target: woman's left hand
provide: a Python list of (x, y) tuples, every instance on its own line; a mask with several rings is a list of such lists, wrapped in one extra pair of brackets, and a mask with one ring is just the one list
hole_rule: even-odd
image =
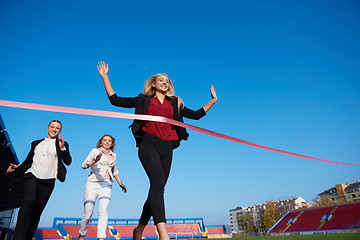
[(211, 95), (213, 100), (217, 101), (217, 97), (216, 92), (213, 85), (211, 85), (210, 92), (211, 90)]
[(120, 185), (119, 185), (124, 193), (128, 192), (127, 191), (127, 190), (126, 186), (121, 183)]
[(205, 112), (205, 113), (209, 111), (216, 102), (217, 101), (217, 97), (216, 92), (213, 85), (212, 84), (210, 90), (212, 99), (206, 104), (203, 108)]
[(63, 137), (64, 136), (60, 135), (59, 140), (59, 146), (61, 150), (65, 150), (64, 146), (65, 142)]

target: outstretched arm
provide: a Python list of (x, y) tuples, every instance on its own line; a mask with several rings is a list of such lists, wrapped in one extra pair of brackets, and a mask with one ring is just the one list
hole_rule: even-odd
[(106, 63), (103, 61), (101, 63), (101, 60), (98, 64), (97, 68), (101, 77), (102, 77), (105, 89), (107, 93), (108, 97), (109, 97), (115, 94), (115, 92), (112, 87), (110, 83), (110, 81), (108, 77), (108, 70), (109, 72), (108, 64), (104, 64)]
[(209, 111), (213, 106), (217, 100), (216, 92), (212, 84), (211, 86), (211, 90), (210, 88), (211, 94), (212, 99), (203, 107), (203, 108), (205, 112), (205, 113)]

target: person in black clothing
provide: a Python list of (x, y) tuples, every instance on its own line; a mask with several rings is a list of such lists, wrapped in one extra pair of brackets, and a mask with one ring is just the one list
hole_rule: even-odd
[(64, 163), (70, 166), (72, 159), (70, 155), (68, 143), (64, 141), (63, 136), (58, 137), (62, 129), (62, 125), (60, 121), (56, 120), (52, 120), (47, 127), (48, 133), (48, 137), (32, 142), (30, 151), (24, 162), (19, 165), (12, 164), (8, 167), (7, 172), (14, 181), (22, 181), (24, 199), (20, 207), (14, 234), (13, 240), (31, 240), (35, 233), (39, 223), (41, 214), (47, 203), (55, 186), (55, 179), (65, 182), (66, 170)]
[[(188, 136), (186, 129), (166, 123), (135, 120), (131, 126), (136, 142), (138, 148), (138, 155), (150, 182), (150, 187), (147, 199), (144, 204), (142, 213), (138, 225), (133, 232), (133, 239), (138, 240), (142, 240), (142, 233), (152, 215), (160, 240), (168, 240), (169, 236), (166, 229), (166, 223), (164, 201), (164, 188), (170, 172), (173, 150), (179, 146), (181, 140), (187, 140)], [(183, 117), (194, 119), (199, 119), (206, 115), (206, 112), (214, 105), (217, 100), (216, 93), (213, 86), (211, 86), (211, 100), (203, 107), (196, 111), (186, 108), (180, 98), (174, 95), (174, 86), (167, 74), (162, 73), (151, 77), (145, 82), (144, 89), (144, 94), (140, 94), (136, 97), (118, 97), (115, 93), (110, 83), (108, 76), (108, 65), (103, 62), (99, 62), (97, 68), (103, 80), (104, 85), (111, 104), (119, 107), (130, 108), (135, 108), (135, 114), (141, 114), (152, 115), (165, 117), (183, 122)]]

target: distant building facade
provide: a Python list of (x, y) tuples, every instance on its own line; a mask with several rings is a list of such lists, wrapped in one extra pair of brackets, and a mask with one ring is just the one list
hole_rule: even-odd
[(230, 213), (230, 218), (231, 230), (231, 234), (234, 235), (245, 232), (244, 231), (244, 230), (241, 223), (239, 223), (238, 218), (239, 215), (243, 215), (245, 213), (246, 209), (241, 207), (236, 207), (238, 208), (229, 211)]
[(330, 204), (342, 204), (360, 201), (360, 182), (355, 182), (357, 183), (345, 184), (339, 184), (335, 185), (335, 187), (329, 189), (317, 195), (319, 196), (321, 201), (326, 202)]
[[(243, 233), (247, 232), (248, 219), (247, 219), (246, 215), (251, 215), (253, 222), (256, 227), (260, 226), (262, 219), (262, 214), (265, 209), (265, 203), (246, 207), (238, 207), (235, 209), (229, 210), (230, 214), (231, 232), (232, 236), (237, 236)], [(275, 202), (276, 205), (285, 209), (288, 211), (311, 206), (309, 202), (300, 197), (296, 197), (298, 198), (294, 198), (276, 201)]]

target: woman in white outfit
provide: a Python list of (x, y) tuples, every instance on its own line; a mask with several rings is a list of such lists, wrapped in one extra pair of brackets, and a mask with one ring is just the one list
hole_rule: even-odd
[(106, 231), (108, 219), (108, 208), (110, 201), (112, 184), (115, 179), (125, 194), (127, 191), (126, 187), (122, 183), (116, 165), (116, 155), (113, 151), (115, 146), (115, 139), (111, 136), (106, 134), (99, 139), (96, 148), (92, 149), (82, 165), (83, 170), (91, 167), (91, 171), (88, 177), (84, 193), (84, 214), (81, 222), (81, 226), (79, 232), (79, 240), (83, 240), (91, 217), (93, 213), (95, 202), (98, 197), (99, 213), (97, 231), (97, 238), (102, 240), (106, 238)]

